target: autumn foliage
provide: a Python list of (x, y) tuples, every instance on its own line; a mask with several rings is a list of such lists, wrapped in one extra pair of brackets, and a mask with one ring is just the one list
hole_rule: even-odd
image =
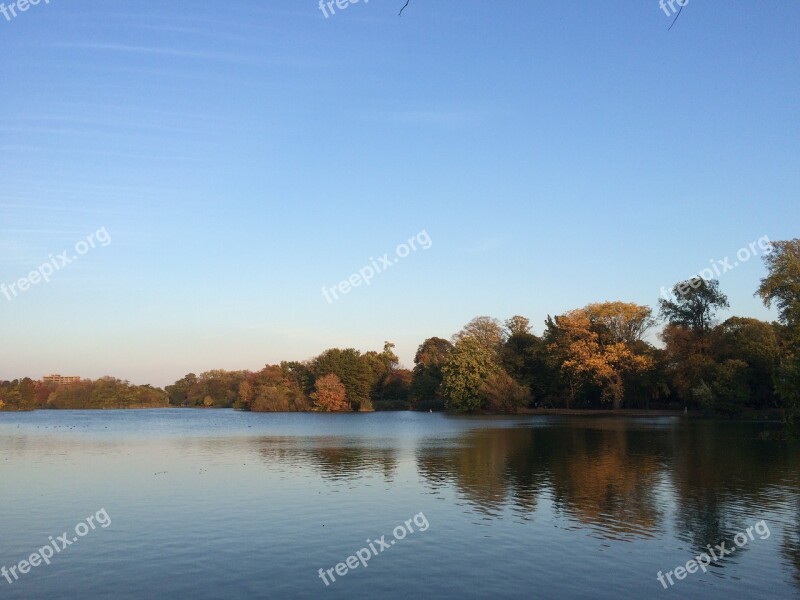
[(314, 401), (314, 405), (317, 410), (327, 412), (343, 412), (352, 410), (350, 403), (346, 399), (346, 391), (344, 386), (338, 376), (334, 374), (330, 374), (319, 377), (315, 384), (315, 390), (311, 396)]
[(615, 410), (621, 407), (624, 394), (624, 376), (633, 373), (641, 373), (653, 368), (654, 359), (643, 351), (644, 345), (637, 346), (642, 336), (653, 323), (650, 308), (631, 303), (609, 302), (597, 304), (591, 304), (584, 308), (571, 311), (556, 318), (556, 324), (562, 330), (567, 360), (562, 363), (562, 369), (576, 376), (585, 376), (601, 387), (604, 399), (611, 401)]

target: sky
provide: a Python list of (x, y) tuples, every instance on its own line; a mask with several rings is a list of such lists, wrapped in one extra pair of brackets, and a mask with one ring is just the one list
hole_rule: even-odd
[[(201, 2), (43, 0), (0, 21), (0, 336), (0, 379), (60, 373), (94, 378), (107, 375), (163, 387), (186, 374), (217, 368), (254, 370), (281, 360), (306, 360), (332, 346), (379, 350), (391, 340), (403, 364), (411, 368), (416, 347), (428, 336), (449, 337), (475, 316), (526, 316), (541, 335), (545, 318), (594, 302), (618, 300), (656, 306), (661, 291), (727, 258), (729, 269), (717, 277), (734, 314), (772, 320), (777, 316), (753, 295), (764, 272), (759, 241), (798, 238), (800, 177), (800, 2), (689, 1), (675, 24), (655, 0), (615, 2), (436, 2), (412, 0), (399, 18), (403, 0), (364, 0), (324, 14), (315, 0)], [(368, 267), (376, 272), (368, 284), (323, 294)]]

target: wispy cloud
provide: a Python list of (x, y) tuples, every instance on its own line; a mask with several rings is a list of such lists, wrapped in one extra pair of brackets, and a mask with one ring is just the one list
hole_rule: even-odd
[(253, 64), (261, 61), (233, 53), (213, 52), (153, 46), (140, 46), (116, 44), (82, 43), (57, 45), (55, 47), (76, 49), (137, 54), (146, 54), (204, 60), (215, 60), (247, 64)]
[(54, 44), (53, 48), (123, 53), (137, 55), (169, 56), (176, 58), (184, 58), (192, 60), (205, 60), (226, 62), (254, 66), (276, 66), (297, 68), (304, 67), (317, 68), (329, 66), (340, 62), (331, 58), (310, 57), (303, 59), (295, 56), (289, 57), (279, 57), (249, 56), (243, 53), (221, 52), (215, 52), (157, 46), (146, 46), (99, 43), (71, 43), (69, 44)]

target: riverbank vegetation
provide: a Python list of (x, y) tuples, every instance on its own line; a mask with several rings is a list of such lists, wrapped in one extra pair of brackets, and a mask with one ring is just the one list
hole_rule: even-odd
[[(191, 372), (162, 391), (109, 378), (54, 387), (27, 379), (0, 383), (0, 409), (54, 408), (229, 407), (253, 411), (362, 411), (398, 409), (509, 413), (537, 407), (576, 409), (622, 408), (687, 410), (730, 416), (753, 410), (780, 409), (792, 428), (800, 421), (800, 239), (776, 242), (764, 258), (768, 273), (755, 293), (768, 305), (778, 308), (778, 322), (770, 323), (736, 315), (718, 323), (716, 314), (730, 305), (717, 280), (695, 278), (678, 283), (658, 301), (658, 309), (621, 301), (593, 303), (546, 319), (542, 335), (536, 335), (526, 317), (514, 316), (502, 322), (487, 316), (476, 317), (449, 339), (429, 337), (418, 348), (411, 371), (400, 367), (391, 342), (386, 342), (381, 352), (333, 348), (308, 361), (267, 365), (258, 372), (214, 370), (195, 375)], [(664, 346), (655, 346), (647, 336), (659, 322), (664, 325), (658, 336)]]
[(59, 385), (25, 378), (18, 380), (0, 382), (0, 410), (69, 409), (114, 409), (137, 408), (157, 408), (169, 406), (169, 397), (165, 391), (146, 385), (139, 386), (110, 377), (104, 377), (94, 381), (86, 380), (65, 385)]

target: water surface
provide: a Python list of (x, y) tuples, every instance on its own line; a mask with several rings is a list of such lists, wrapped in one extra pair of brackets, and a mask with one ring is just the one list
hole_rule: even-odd
[[(141, 411), (43, 411), (0, 415), (0, 566), (13, 566), (47, 543), (103, 508), (112, 520), (107, 528), (98, 527), (10, 585), (0, 577), (0, 598), (388, 598), (643, 598), (671, 594), (686, 598), (800, 598), (800, 453), (786, 443), (762, 439), (768, 424), (652, 419), (537, 417), (472, 418), (423, 413), (322, 414), (253, 414), (222, 410), (145, 410)], [(764, 519), (770, 537), (756, 536), (730, 556), (664, 589), (656, 578), (725, 540), (730, 548), (734, 536)], [(421, 512), (428, 527), (413, 526), (414, 532), (326, 586), (317, 571), (332, 568), (369, 544)]]

